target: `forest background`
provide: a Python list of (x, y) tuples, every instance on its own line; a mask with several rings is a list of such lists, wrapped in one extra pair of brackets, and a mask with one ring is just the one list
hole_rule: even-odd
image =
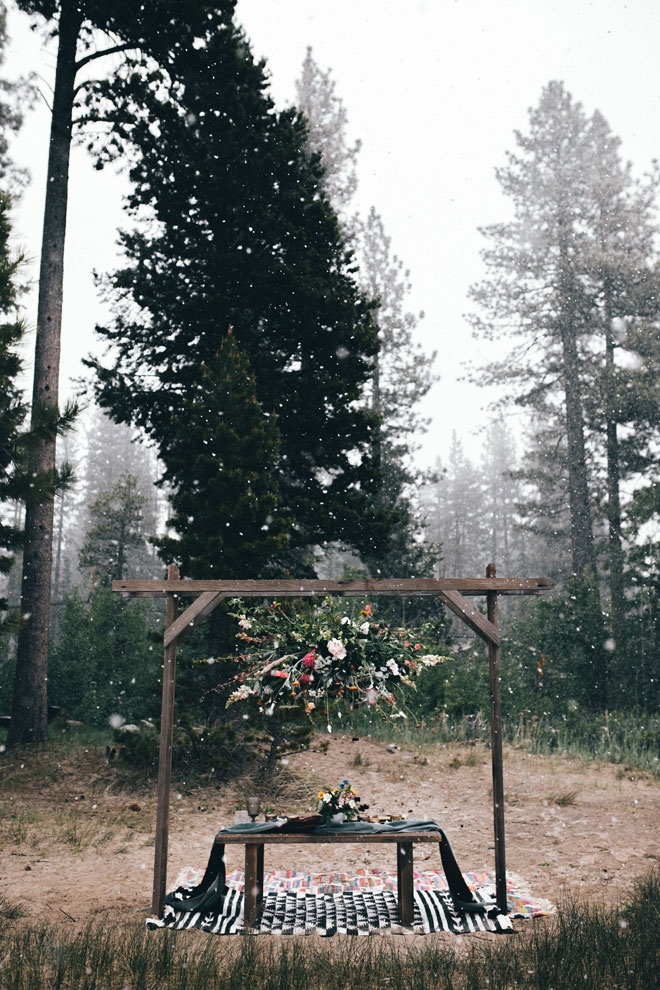
[[(658, 286), (656, 173), (637, 179), (603, 115), (585, 109), (561, 82), (547, 82), (496, 176), (506, 201), (500, 219), (484, 229), (483, 276), (473, 284), (467, 304), (484, 363), (469, 361), (469, 374), (501, 397), (485, 419), (483, 453), (468, 456), (456, 431), (444, 456), (421, 470), (415, 453), (428, 425), (424, 401), (438, 375), (450, 327), (436, 328), (437, 360), (421, 347), (409, 273), (396, 255), (378, 207), (362, 208), (357, 199), (359, 148), (348, 132), (349, 109), (338, 96), (332, 74), (307, 54), (296, 86), (295, 111), (274, 109), (263, 70), (225, 3), (183, 44), (155, 37), (148, 58), (132, 49), (117, 56), (113, 74), (80, 88), (80, 139), (103, 176), (120, 160), (130, 166), (120, 260), (98, 275), (106, 309), (96, 334), (113, 348), (105, 358), (95, 351), (75, 430), (62, 433), (55, 505), (49, 700), (67, 718), (104, 726), (113, 715), (131, 721), (158, 713), (158, 613), (114, 601), (107, 587), (112, 577), (155, 577), (174, 559), (186, 576), (346, 575), (405, 576), (481, 575), (492, 558), (504, 575), (549, 574), (557, 586), (551, 600), (510, 605), (505, 612), (505, 710), (511, 724), (546, 722), (549, 740), (566, 726), (609, 726), (632, 718), (652, 748), (658, 735), (648, 717), (658, 703)], [(16, 358), (20, 330), (8, 322), (5, 374), (7, 388), (4, 523), (7, 608), (0, 707), (9, 711), (20, 613), (22, 505), (30, 501), (30, 437), (17, 410), (27, 413)], [(444, 619), (431, 632), (455, 657), (420, 693), (418, 718), (443, 723), (476, 717), (489, 703), (483, 652)], [(194, 661), (227, 648), (232, 634), (220, 615), (205, 640), (192, 638), (183, 657), (187, 749), (197, 741), (191, 725), (216, 725), (220, 747), (236, 729), (208, 698), (208, 676)], [(5, 236), (6, 318), (13, 321), (22, 273)], [(434, 617), (407, 602), (386, 605), (387, 620), (413, 626)], [(75, 412), (68, 410), (30, 432), (66, 431)], [(6, 147), (5, 184), (17, 200), (21, 183)], [(20, 4), (26, 11), (52, 15), (51, 5)], [(102, 49), (92, 21), (85, 45)], [(18, 123), (7, 111), (5, 133)]]

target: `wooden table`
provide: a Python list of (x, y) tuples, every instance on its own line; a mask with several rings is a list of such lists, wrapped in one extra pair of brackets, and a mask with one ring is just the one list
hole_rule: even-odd
[(329, 843), (347, 843), (364, 844), (397, 843), (397, 882), (398, 901), (402, 925), (412, 926), (414, 915), (413, 850), (414, 843), (434, 843), (439, 845), (444, 839), (439, 832), (418, 831), (364, 834), (337, 832), (320, 835), (311, 833), (244, 832), (218, 832), (214, 842), (228, 844), (245, 843), (244, 919), (245, 927), (255, 927), (263, 903), (264, 867), (264, 848), (266, 844), (282, 845), (287, 844), (299, 845)]

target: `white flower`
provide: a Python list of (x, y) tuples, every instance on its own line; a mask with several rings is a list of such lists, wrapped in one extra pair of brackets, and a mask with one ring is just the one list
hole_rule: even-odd
[(329, 640), (327, 644), (328, 650), (336, 659), (341, 660), (346, 657), (346, 650), (344, 645), (341, 640), (334, 638)]
[(268, 707), (264, 709), (265, 714), (271, 717), (273, 713), (275, 708), (275, 704), (271, 703)]
[(329, 723), (327, 726), (327, 731), (330, 733), (332, 733), (332, 727)]
[(407, 719), (407, 715), (402, 711), (397, 712), (399, 713), (395, 713), (390, 716), (392, 718), (400, 718)]
[(245, 614), (240, 614), (238, 624), (242, 629), (247, 630), (251, 629), (251, 622), (247, 618)]
[(327, 792), (326, 791), (323, 795), (322, 801), (325, 803), (330, 803), (331, 799), (331, 794)]
[(364, 634), (362, 635), (367, 635), (369, 631), (370, 626), (369, 622), (366, 621), (361, 624), (360, 629), (360, 633)]
[(400, 676), (400, 670), (398, 665), (394, 659), (391, 659), (387, 661), (386, 665), (394, 676)]
[(255, 693), (253, 689), (246, 684), (243, 684), (229, 696), (227, 703), (229, 705), (246, 699), (251, 695)]
[(432, 666), (442, 662), (447, 658), (436, 655), (423, 655), (421, 658), (421, 662), (426, 666)]
[(341, 625), (349, 625), (351, 624), (351, 620), (349, 616), (343, 616), (341, 620)]

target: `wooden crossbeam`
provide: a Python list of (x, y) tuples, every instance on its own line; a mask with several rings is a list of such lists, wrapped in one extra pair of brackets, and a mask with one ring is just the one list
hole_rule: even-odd
[(195, 626), (209, 615), (221, 601), (227, 597), (223, 592), (208, 591), (202, 594), (170, 625), (166, 628), (164, 636), (164, 647), (168, 646), (174, 641), (183, 637)]
[(500, 641), (499, 632), (495, 625), (462, 595), (456, 591), (449, 591), (438, 594), (439, 599), (470, 628), (490, 645), (498, 646)]
[(213, 591), (236, 597), (305, 597), (328, 594), (348, 597), (353, 596), (437, 595), (443, 592), (453, 592), (473, 596), (495, 592), (506, 595), (521, 595), (538, 594), (551, 588), (550, 578), (469, 578), (358, 580), (345, 581), (327, 580), (185, 580), (176, 581), (118, 580), (112, 582), (112, 589), (129, 597), (161, 597), (172, 591), (179, 595), (195, 595)]

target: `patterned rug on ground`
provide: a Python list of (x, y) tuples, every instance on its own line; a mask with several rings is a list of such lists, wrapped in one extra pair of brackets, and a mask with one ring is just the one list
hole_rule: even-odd
[[(287, 935), (310, 934), (329, 936), (336, 934), (374, 934), (380, 932), (411, 932), (401, 925), (396, 894), (396, 875), (378, 870), (360, 870), (353, 874), (341, 873), (310, 874), (297, 871), (278, 871), (266, 875), (264, 882), (264, 903), (258, 933)], [(414, 923), (412, 931), (420, 935), (443, 931), (462, 935), (474, 932), (508, 932), (513, 930), (511, 918), (531, 918), (551, 913), (555, 910), (549, 902), (532, 898), (520, 879), (507, 874), (509, 912), (508, 916), (465, 913), (454, 905), (442, 872), (437, 869), (414, 873)], [(243, 934), (243, 871), (235, 871), (227, 876), (228, 891), (221, 913), (192, 911), (178, 912), (167, 906), (163, 919), (148, 919), (147, 928), (197, 929), (217, 934)], [(487, 872), (463, 874), (478, 901), (488, 903), (495, 899), (494, 876)], [(203, 871), (188, 868), (178, 876), (176, 886), (194, 887), (200, 882)]]

